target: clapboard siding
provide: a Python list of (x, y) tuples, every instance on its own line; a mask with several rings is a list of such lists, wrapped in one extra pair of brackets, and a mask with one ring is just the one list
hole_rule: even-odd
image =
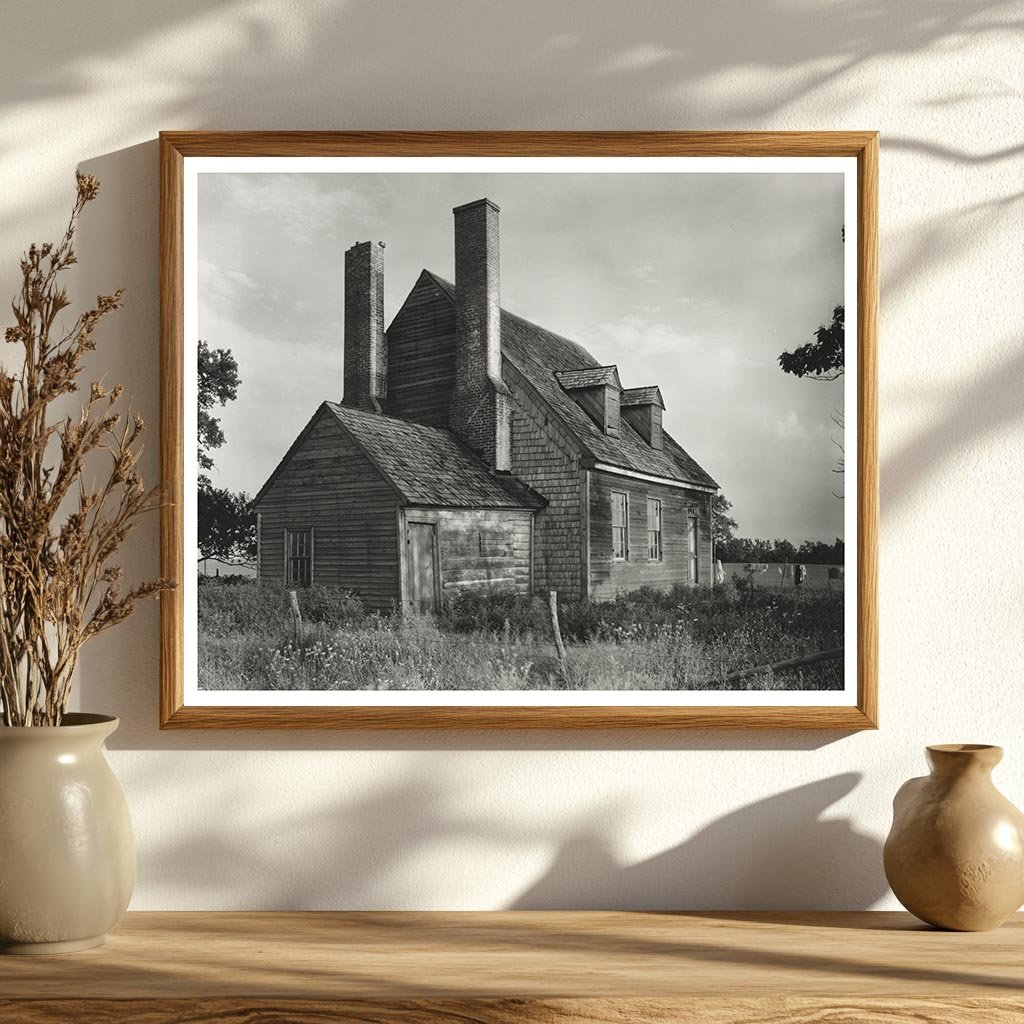
[[(708, 586), (712, 581), (710, 514), (710, 496), (706, 493), (665, 486), (592, 470), (590, 486), (590, 570), (591, 596), (598, 600), (607, 600), (645, 585), (663, 589), (689, 581), (688, 516), (697, 516), (698, 544), (698, 583)], [(612, 555), (612, 491), (627, 493), (629, 502), (629, 557), (627, 561), (614, 561)], [(648, 561), (647, 524), (647, 497), (659, 499), (662, 503), (662, 561)]]
[(438, 523), (440, 564), (443, 596), (446, 601), (463, 592), (483, 593), (512, 592), (529, 595), (531, 587), (531, 513), (527, 511), (430, 509), (408, 507), (404, 512), (405, 523)]
[(283, 583), (285, 578), (284, 530), (313, 528), (313, 583), (350, 588), (371, 608), (388, 609), (400, 601), (397, 521), (398, 496), (330, 413), (324, 409), (259, 500), (260, 526), (260, 582)]
[(455, 313), (453, 304), (427, 275), (423, 273), (387, 332), (388, 361), (389, 365), (387, 402), (389, 415), (441, 428), (448, 427), (450, 398), (455, 378)]

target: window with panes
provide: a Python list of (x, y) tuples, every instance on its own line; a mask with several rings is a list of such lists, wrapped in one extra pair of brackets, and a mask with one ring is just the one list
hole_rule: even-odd
[(628, 493), (613, 491), (611, 495), (612, 509), (612, 531), (613, 559), (619, 561), (629, 560), (628, 515)]
[(658, 499), (648, 497), (647, 502), (647, 521), (648, 561), (662, 561), (662, 502)]
[(289, 585), (300, 586), (307, 586), (311, 584), (313, 568), (313, 536), (312, 529), (286, 530), (286, 580)]

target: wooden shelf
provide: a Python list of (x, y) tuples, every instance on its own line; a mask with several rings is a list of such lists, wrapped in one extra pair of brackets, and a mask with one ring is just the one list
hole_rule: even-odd
[(338, 1021), (411, 1024), (536, 1022), (742, 1024), (928, 1021), (998, 1023), (1024, 1020), (1024, 914), (993, 933), (934, 932), (902, 913), (688, 914), (591, 912), (423, 913), (141, 913), (130, 913), (102, 948), (64, 956), (0, 957), (0, 1021), (9, 1024), (49, 1022), (235, 1024)]

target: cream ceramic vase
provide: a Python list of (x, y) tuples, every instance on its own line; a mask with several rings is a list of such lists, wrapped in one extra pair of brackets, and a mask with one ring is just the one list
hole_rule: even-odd
[(895, 896), (913, 915), (936, 927), (964, 931), (995, 929), (1024, 904), (1024, 815), (994, 787), (990, 773), (1003, 757), (999, 746), (952, 744), (926, 747), (931, 775), (907, 781), (895, 796), (892, 828), (884, 848), (884, 870)]
[(0, 952), (25, 954), (70, 952), (99, 945), (126, 910), (135, 884), (135, 853), (130, 819), (124, 793), (103, 752), (104, 739), (116, 729), (119, 720), (106, 716), (71, 713), (59, 727), (0, 727)]

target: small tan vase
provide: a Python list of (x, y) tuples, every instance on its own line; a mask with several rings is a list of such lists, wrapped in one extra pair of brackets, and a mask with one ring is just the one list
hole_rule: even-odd
[(1024, 904), (1024, 815), (994, 787), (990, 773), (1003, 757), (1002, 749), (993, 745), (933, 745), (926, 748), (931, 775), (907, 781), (895, 796), (892, 828), (884, 848), (885, 874), (896, 897), (913, 915), (936, 927), (964, 931), (995, 929)]
[(66, 714), (60, 727), (0, 727), (0, 952), (25, 954), (70, 952), (100, 945), (127, 908), (135, 884), (135, 856), (131, 825), (124, 794), (103, 752), (104, 739), (117, 728), (118, 719), (101, 715)]

